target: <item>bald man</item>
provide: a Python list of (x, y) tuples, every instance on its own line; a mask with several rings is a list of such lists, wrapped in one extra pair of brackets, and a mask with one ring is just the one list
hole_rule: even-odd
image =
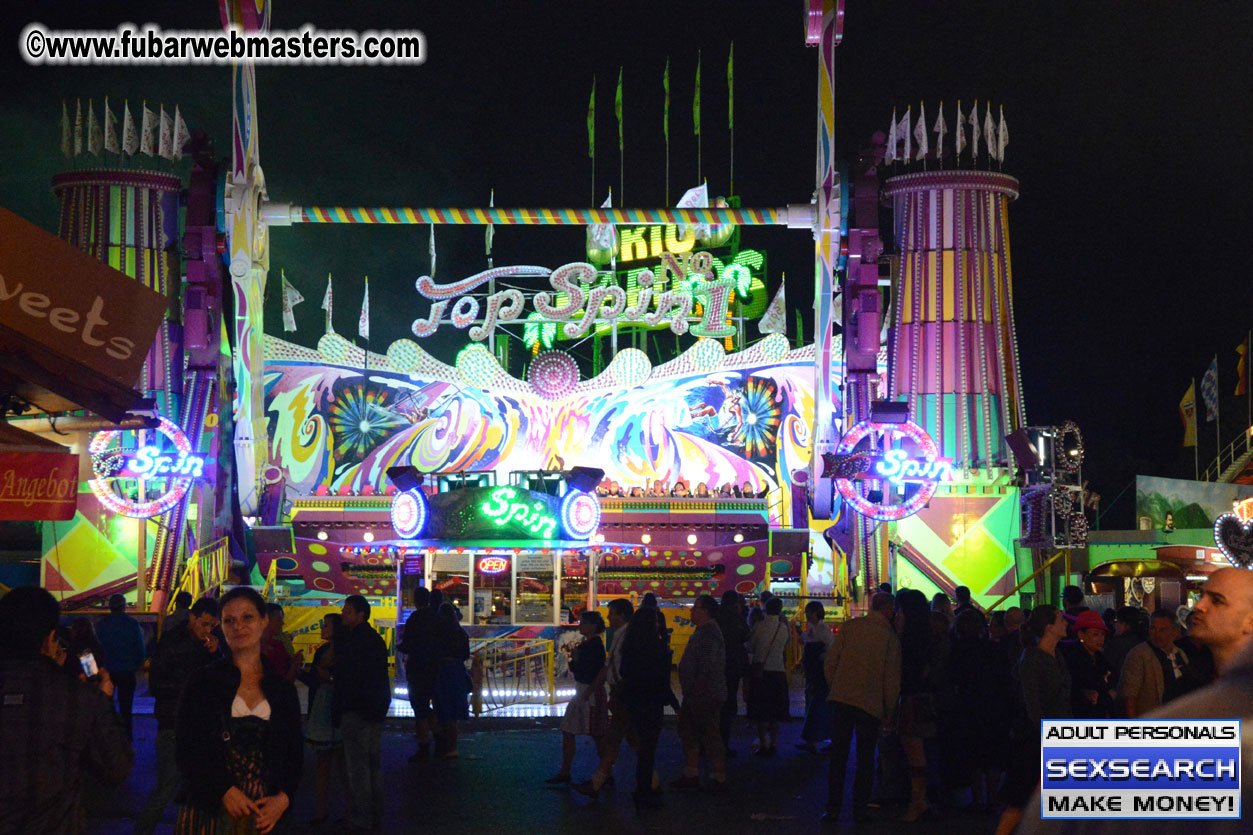
[(1213, 654), (1219, 675), (1225, 674), (1235, 656), (1253, 641), (1253, 570), (1232, 567), (1220, 569), (1212, 574), (1203, 587), (1200, 601), (1195, 605), (1190, 636), (1209, 647)]

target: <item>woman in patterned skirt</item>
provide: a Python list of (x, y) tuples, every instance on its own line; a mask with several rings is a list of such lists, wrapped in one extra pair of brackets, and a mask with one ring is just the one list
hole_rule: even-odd
[(303, 755), (300, 708), (294, 685), (268, 668), (259, 648), (267, 621), (262, 597), (247, 586), (231, 589), (221, 600), (221, 624), (231, 655), (193, 673), (183, 691), (177, 716), (176, 757), (181, 777), (177, 835), (243, 835), (281, 831), (290, 818), (288, 813), (300, 779)]

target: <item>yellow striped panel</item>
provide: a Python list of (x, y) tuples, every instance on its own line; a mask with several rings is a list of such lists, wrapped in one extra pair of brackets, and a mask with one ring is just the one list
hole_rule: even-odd
[(943, 321), (953, 321), (955, 317), (956, 299), (955, 266), (955, 253), (949, 249), (945, 249), (942, 253)]

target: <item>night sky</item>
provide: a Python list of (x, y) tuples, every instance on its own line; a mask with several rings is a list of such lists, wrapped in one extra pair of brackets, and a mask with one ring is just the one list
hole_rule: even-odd
[[(1086, 476), (1108, 505), (1136, 474), (1191, 476), (1192, 450), (1182, 450), (1178, 400), (1218, 354), (1225, 436), (1239, 431), (1246, 416), (1244, 398), (1234, 399), (1236, 349), (1253, 323), (1248, 265), (1253, 104), (1247, 73), (1253, 10), (1249, 3), (849, 0), (844, 42), (837, 51), (837, 152), (851, 160), (875, 130), (886, 130), (892, 110), (926, 100), (930, 123), (941, 98), (951, 127), (956, 99), (1003, 104), (1011, 135), (1004, 168), (1022, 182), (1022, 196), (1010, 209), (1016, 312), (1029, 423), (1077, 420), (1087, 440)], [(554, 207), (599, 205), (611, 185), (621, 206), (613, 94), (620, 66), (624, 68), (626, 206), (660, 206), (666, 195), (661, 76), (668, 55), (671, 75), (671, 200), (699, 182), (691, 110), (697, 52), (702, 52), (702, 173), (715, 196), (730, 193), (725, 71), (728, 48), (735, 41), (735, 190), (746, 207), (807, 203), (813, 190), (818, 52), (804, 46), (801, 0), (793, 2), (314, 2), (278, 0), (274, 28), (420, 29), (426, 34), (430, 60), (419, 67), (263, 67), (258, 70), (261, 156), (271, 199), (307, 205), (482, 206), (495, 188), (497, 206)], [(61, 100), (109, 98), (120, 119), (122, 98), (181, 108), (189, 127), (209, 133), (222, 156), (230, 152), (230, 68), (27, 67), (17, 54), (17, 33), (32, 20), (60, 29), (111, 28), (124, 21), (190, 29), (218, 28), (216, 2), (18, 2), (4, 4), (0, 57), (0, 204), (52, 230), (57, 220), (49, 179), (65, 166), (58, 149)], [(355, 335), (362, 275), (371, 277), (373, 350), (381, 353), (427, 310), (412, 285), (427, 269), (427, 227), (303, 227), (273, 230), (267, 331), (280, 334), (279, 270), (305, 295), (293, 341), (312, 346), (323, 331), (320, 305), (327, 273), (335, 274), (335, 325), (340, 334)], [(768, 251), (770, 292), (786, 271), (791, 323), (800, 308), (812, 338), (812, 239), (805, 231), (758, 227), (745, 232), (743, 245)], [(533, 263), (552, 267), (582, 259), (583, 230), (568, 228), (496, 228), (495, 264)], [(437, 280), (449, 281), (485, 268), (482, 227), (439, 228)], [(586, 108), (593, 75), (598, 81), (596, 178), (587, 155)], [(1102, 527), (1127, 526), (1132, 520), (1133, 489), (1112, 508)], [(1214, 426), (1201, 417), (1201, 468), (1214, 456)], [(432, 351), (449, 362), (458, 346), (450, 339)]]

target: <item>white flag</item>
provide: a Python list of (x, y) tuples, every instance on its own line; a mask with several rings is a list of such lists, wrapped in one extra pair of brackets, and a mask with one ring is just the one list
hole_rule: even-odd
[(76, 114), (73, 129), (73, 152), (75, 157), (83, 152), (83, 117), (81, 107), (81, 100), (76, 100)]
[(902, 126), (899, 134), (903, 137), (904, 143), (904, 151), (901, 159), (907, 163), (911, 161), (912, 157), (912, 136), (910, 128), (912, 104), (907, 110), (902, 122)]
[(434, 279), (436, 270), (436, 252), (434, 234), (435, 225), (431, 223), (429, 237), (428, 250), (430, 265), (429, 275), (432, 280)]
[[(588, 236), (590, 241), (597, 249), (612, 251), (617, 244), (617, 233), (616, 226), (612, 224), (594, 224), (589, 227)], [(601, 208), (612, 208), (612, 193), (611, 189), (607, 198), (601, 205)]]
[(991, 159), (997, 159), (997, 141), (994, 122), (991, 110), (990, 102), (986, 102), (983, 130), (984, 138), (988, 150), (988, 154)]
[(282, 314), (285, 332), (293, 332), (297, 330), (293, 309), (295, 305), (303, 302), (304, 298), (287, 280), (283, 271), (281, 275), (282, 285)]
[(326, 312), (326, 329), (327, 333), (333, 333), (332, 316), (332, 278), (328, 273), (328, 284), (322, 305), (322, 309)]
[(158, 155), (169, 160), (174, 160), (173, 145), (173, 123), (170, 117), (164, 110), (163, 102), (160, 106), (158, 150)]
[(106, 96), (105, 104), (104, 149), (112, 153), (120, 153), (120, 147), (118, 137), (117, 124), (117, 120), (112, 112)]
[(1003, 114), (1003, 105), (1000, 108), (1000, 119), (998, 131), (998, 161), (1003, 163), (1004, 159), (1005, 149), (1009, 140), (1009, 134), (1006, 120)]
[(943, 144), (948, 130), (943, 111), (943, 102), (941, 101), (938, 115), (933, 129), (937, 136), (937, 144), (936, 151), (938, 159), (943, 157)]
[(62, 106), (61, 139), (61, 150), (67, 160), (72, 158), (72, 130), (65, 101), (63, 99)]
[[(491, 256), (494, 233), (494, 225), (490, 223), (486, 226), (485, 237), (485, 246), (486, 254), (489, 258)], [(489, 208), (494, 208), (494, 189), (492, 188), (489, 199)]]
[[(701, 186), (687, 190), (675, 206), (678, 208), (708, 208), (708, 191), (707, 184), (703, 182)], [(685, 226), (681, 233), (684, 238), (691, 236), (700, 239), (708, 238), (711, 234), (709, 224), (697, 224), (692, 226)]]
[(157, 124), (157, 116), (148, 108), (144, 101), (140, 137), (140, 152), (149, 156), (154, 156)]
[(186, 124), (182, 117), (178, 106), (176, 105), (174, 120), (173, 158), (180, 159), (184, 156), (184, 148), (191, 138), (190, 133)]
[(359, 336), (368, 340), (370, 338), (369, 315), (369, 300), (368, 277), (367, 275), (364, 280), (364, 292), (362, 305), (359, 317)]
[(897, 124), (896, 109), (894, 108), (886, 147), (885, 158), (885, 163), (894, 163), (896, 159), (896, 146), (899, 140), (897, 129)]
[(970, 142), (972, 158), (972, 162), (977, 162), (980, 151), (980, 123), (978, 117), (977, 99), (972, 106), (971, 112), (969, 116), (969, 124), (971, 128), (971, 138)]
[(122, 146), (125, 153), (129, 155), (137, 154), (140, 143), (138, 133), (135, 122), (129, 108), (128, 101), (124, 101), (123, 133), (122, 138)]
[(918, 144), (918, 148), (915, 160), (923, 160), (927, 155), (929, 151), (929, 144), (925, 113), (925, 102), (920, 102), (920, 114), (914, 128), (914, 137)]
[(777, 333), (786, 335), (787, 319), (786, 313), (785, 284), (781, 283), (777, 293), (760, 319), (758, 327), (760, 333), (765, 334)]
[(103, 147), (103, 138), (100, 124), (97, 120), (94, 113), (94, 101), (89, 99), (89, 105), (87, 131), (87, 148), (90, 153), (94, 155), (99, 155)]
[(957, 109), (956, 132), (956, 152), (960, 163), (960, 157), (966, 146), (965, 123), (960, 100), (958, 100)]

